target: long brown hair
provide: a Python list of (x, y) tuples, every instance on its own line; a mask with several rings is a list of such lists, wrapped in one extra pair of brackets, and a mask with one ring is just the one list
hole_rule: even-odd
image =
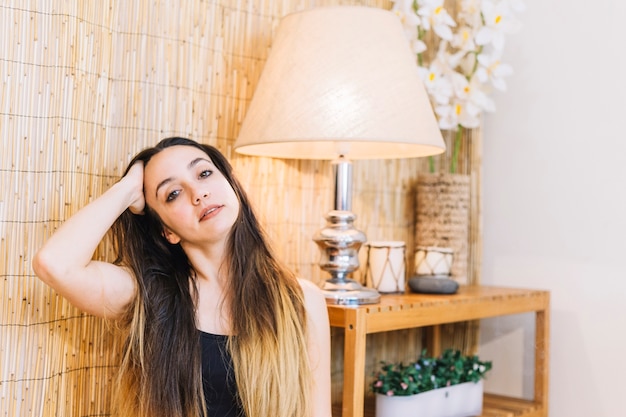
[[(232, 335), (228, 340), (228, 348), (232, 357), (239, 398), (247, 416), (299, 417), (310, 415), (310, 389), (312, 384), (307, 352), (305, 311), (302, 291), (294, 275), (276, 259), (245, 192), (233, 174), (231, 165), (216, 148), (183, 138), (175, 137), (165, 139), (135, 156), (126, 171), (137, 161), (147, 164), (154, 155), (171, 146), (192, 146), (204, 151), (230, 184), (239, 200), (240, 212), (227, 240), (228, 255), (222, 268), (230, 274), (224, 296), (230, 309)], [(197, 298), (194, 270), (180, 245), (172, 245), (162, 236), (163, 226), (155, 212), (146, 206), (145, 215), (134, 215), (127, 209), (115, 223), (113, 229), (118, 255), (116, 262), (131, 269), (136, 279), (137, 295), (121, 322), (126, 337), (118, 384), (118, 412), (122, 417), (144, 415), (170, 417), (189, 417), (206, 416), (202, 384), (199, 338), (195, 317)]]

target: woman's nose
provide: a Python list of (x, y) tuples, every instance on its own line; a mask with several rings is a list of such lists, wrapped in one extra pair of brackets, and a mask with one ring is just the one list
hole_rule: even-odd
[(206, 191), (201, 190), (197, 190), (195, 194), (194, 200), (194, 204), (199, 204), (202, 200), (207, 199), (210, 195), (210, 193)]

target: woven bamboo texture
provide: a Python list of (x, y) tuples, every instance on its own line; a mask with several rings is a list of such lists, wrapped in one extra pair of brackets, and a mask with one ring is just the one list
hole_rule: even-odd
[(420, 175), (417, 182), (416, 199), (416, 242), (420, 246), (450, 247), (453, 251), (453, 260), (450, 273), (453, 279), (462, 284), (467, 284), (467, 269), (469, 221), (470, 186), (470, 177), (465, 175), (442, 173)]
[[(0, 3), (0, 288), (0, 416), (110, 416), (110, 393), (118, 362), (119, 344), (105, 322), (79, 312), (35, 277), (30, 266), (33, 254), (64, 220), (113, 184), (118, 178), (133, 154), (167, 136), (186, 136), (218, 147), (229, 157), (250, 194), (280, 257), (300, 275), (317, 283), (325, 279), (317, 265), (319, 253), (311, 237), (324, 223), (323, 216), (331, 206), (330, 164), (317, 161), (289, 161), (237, 156), (231, 149), (270, 48), (272, 35), (282, 15), (320, 5), (353, 4), (390, 8), (389, 0), (354, 1), (316, 0), (189, 1), (79, 2), (33, 0), (27, 3), (4, 1)], [(421, 160), (359, 161), (354, 163), (356, 225), (373, 240), (402, 240), (414, 248), (414, 209), (416, 177), (427, 165)], [(368, 361), (373, 368), (380, 359), (394, 359), (387, 355), (412, 356), (421, 348), (421, 331), (388, 333), (372, 343)], [(333, 333), (333, 396), (341, 391), (341, 333)], [(111, 247), (105, 240), (94, 255), (97, 259), (112, 259)], [(453, 332), (461, 345), (468, 343), (467, 335)]]

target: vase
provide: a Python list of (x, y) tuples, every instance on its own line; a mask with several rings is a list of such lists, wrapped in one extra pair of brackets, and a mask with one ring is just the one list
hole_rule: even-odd
[(388, 396), (376, 393), (376, 417), (463, 417), (478, 416), (482, 415), (483, 395), (483, 381), (475, 382), (468, 382), (448, 387), (440, 388), (409, 396)]
[(446, 247), (452, 249), (454, 261), (451, 266), (451, 277), (460, 284), (468, 284), (468, 255), (470, 188), (470, 176), (462, 174), (435, 173), (431, 174), (420, 174), (417, 179), (415, 240), (417, 247)]
[(406, 262), (405, 260), (406, 246), (404, 241), (372, 241), (365, 244), (367, 260), (366, 265), (366, 285), (377, 290), (381, 293), (402, 293), (405, 291), (406, 273)]
[(454, 252), (452, 248), (432, 247), (427, 247), (419, 246), (416, 248), (415, 259), (415, 267), (414, 274), (420, 276), (447, 276), (451, 275), (451, 269), (453, 264)]

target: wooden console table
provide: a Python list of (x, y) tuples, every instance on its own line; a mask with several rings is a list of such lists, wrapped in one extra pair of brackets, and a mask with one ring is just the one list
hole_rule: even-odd
[[(383, 295), (379, 304), (356, 306), (328, 305), (329, 317), (331, 326), (345, 328), (343, 400), (341, 410), (341, 417), (362, 417), (367, 410), (366, 415), (373, 415), (373, 411), (364, 407), (365, 381), (366, 335), (372, 333), (427, 326), (529, 312), (535, 312), (535, 343), (534, 400), (524, 400), (497, 395), (485, 394), (483, 417), (547, 417), (548, 396), (549, 308), (549, 295), (547, 291), (479, 286), (462, 286), (455, 295), (406, 294), (402, 295)], [(438, 340), (429, 340), (430, 346), (437, 346)]]

